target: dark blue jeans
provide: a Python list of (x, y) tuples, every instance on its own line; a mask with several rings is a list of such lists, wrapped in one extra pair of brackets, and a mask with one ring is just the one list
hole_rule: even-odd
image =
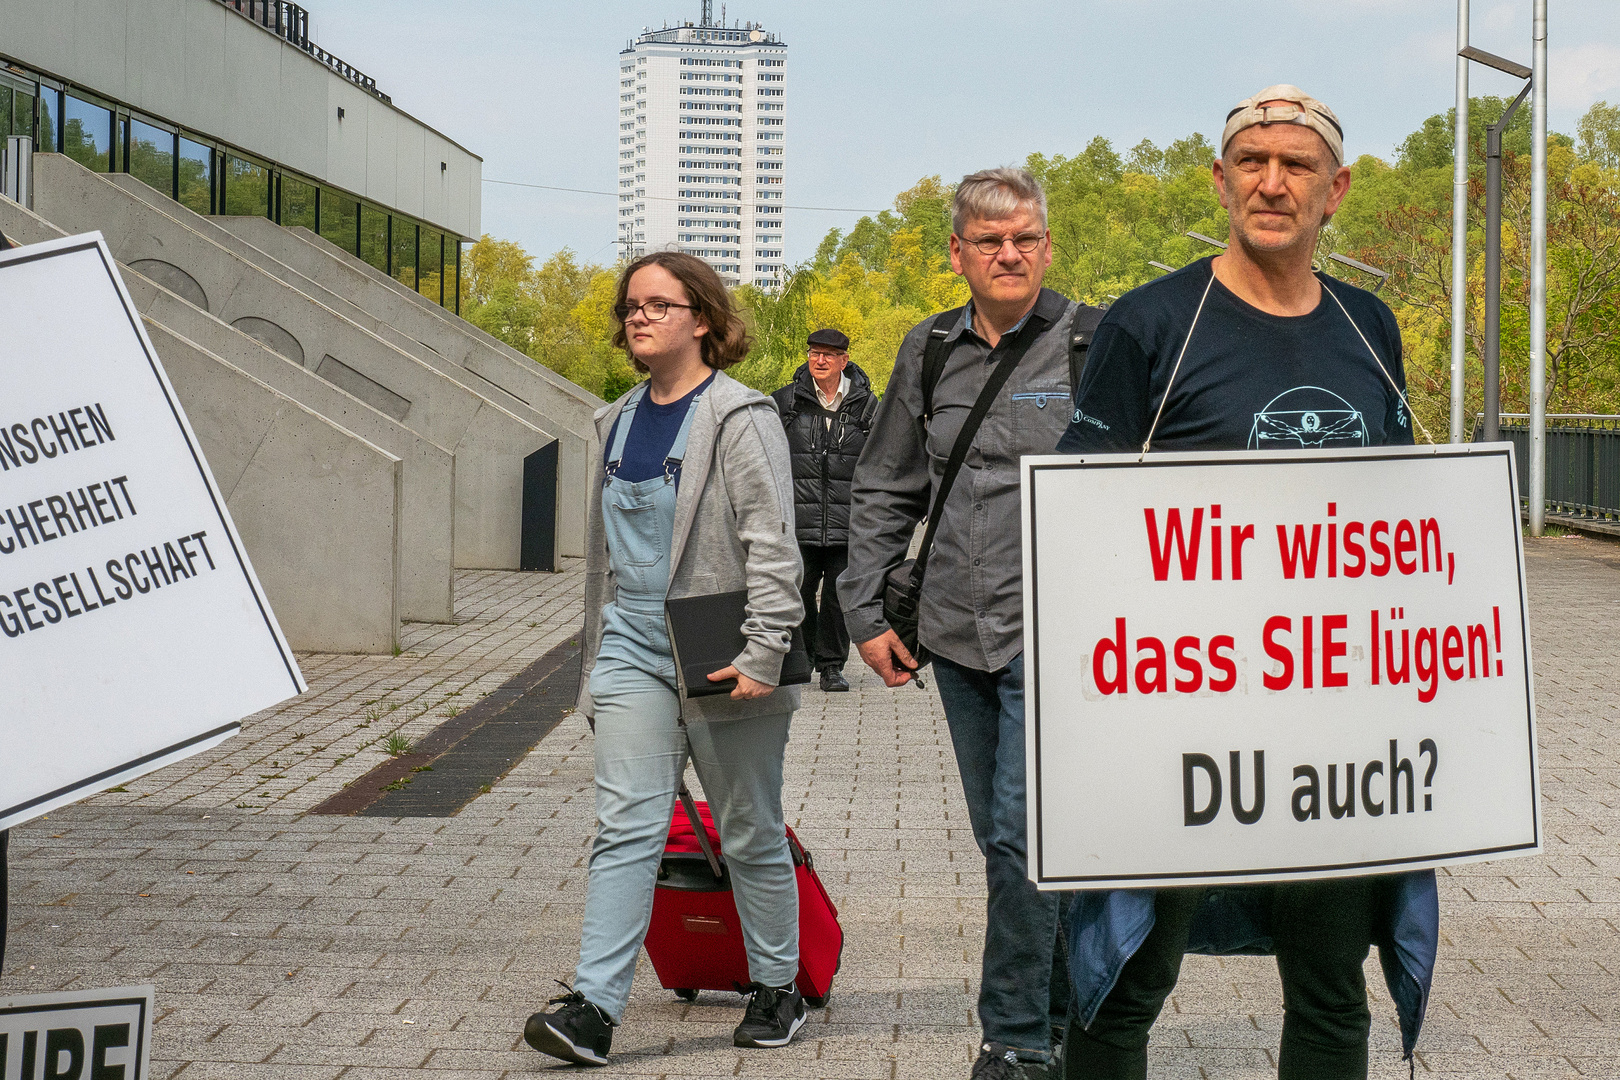
[[(1022, 656), (997, 672), (984, 672), (936, 656), (933, 665), (956, 756), (974, 836), (987, 864), (987, 920), (978, 1013), (985, 1039), (1012, 1047), (1023, 1060), (1047, 1061), (1050, 1053), (1052, 1024), (1061, 1024), (1067, 1008), (1067, 980), (1060, 974), (1054, 979), (1054, 955), (1058, 951), (1059, 893), (1038, 891), (1027, 874), (1025, 728)], [(1064, 971), (1060, 957), (1057, 972)]]

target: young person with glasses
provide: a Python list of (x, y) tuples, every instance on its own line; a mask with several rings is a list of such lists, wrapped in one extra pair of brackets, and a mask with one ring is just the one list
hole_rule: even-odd
[[(805, 1004), (794, 984), (798, 973), (798, 894), (781, 805), (784, 751), (800, 690), (777, 685), (793, 629), (802, 619), (800, 558), (793, 531), (792, 483), (786, 438), (771, 399), (729, 378), (722, 370), (744, 358), (752, 344), (722, 282), (708, 265), (690, 255), (658, 251), (628, 265), (617, 284), (615, 342), (649, 378), (595, 415), (602, 448), (588, 511), (583, 675), (578, 707), (594, 730), (598, 831), (592, 850), (579, 961), (572, 987), (526, 1023), (525, 1040), (538, 1051), (578, 1064), (603, 1065), (628, 1003), (637, 956), (649, 925), (658, 871), (687, 757), (691, 758), (713, 813), (732, 882), (749, 963), (751, 1000), (733, 1041), (743, 1047), (784, 1047), (805, 1021)], [(730, 695), (687, 699), (664, 621), (666, 599), (744, 590), (749, 594), (744, 651), (709, 680), (737, 680)]]

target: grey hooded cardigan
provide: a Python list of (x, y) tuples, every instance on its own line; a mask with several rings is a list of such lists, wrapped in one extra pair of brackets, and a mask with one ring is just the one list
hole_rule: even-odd
[[(773, 400), (720, 372), (696, 405), (676, 501), (670, 559), (672, 571), (668, 596), (679, 597), (748, 590), (747, 618), (742, 626), (746, 646), (733, 663), (739, 671), (757, 681), (776, 687), (793, 628), (803, 620), (803, 606), (799, 591), (803, 567), (795, 535), (789, 447)], [(602, 509), (605, 472), (602, 449), (626, 398), (622, 397), (595, 413), (596, 436), (592, 449), (594, 481), (589, 490), (582, 676), (577, 707), (586, 717), (595, 717), (588, 683), (603, 639), (603, 609), (615, 596), (614, 577), (610, 567)], [(800, 687), (780, 687), (764, 697), (738, 701), (722, 695), (686, 700), (684, 680), (680, 686), (682, 717), (686, 722), (731, 720), (798, 709)]]

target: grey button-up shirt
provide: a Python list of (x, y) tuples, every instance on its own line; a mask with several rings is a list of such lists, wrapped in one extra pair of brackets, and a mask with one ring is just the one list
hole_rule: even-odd
[(995, 365), (1025, 335), (1038, 335), (987, 413), (943, 509), (922, 592), (919, 619), (920, 642), (933, 653), (965, 666), (990, 672), (1003, 668), (1022, 651), (1021, 523), (1019, 461), (1024, 454), (1052, 454), (1072, 415), (1068, 347), (1076, 304), (1045, 288), (1022, 325), (1002, 338), (995, 350), (971, 329), (967, 310), (945, 338), (949, 353), (934, 394), (935, 417), (925, 429), (922, 421), (921, 366), (931, 318), (911, 330), (898, 351), (895, 366), (854, 475), (848, 567), (837, 584), (851, 638), (862, 643), (889, 629), (881, 613), (885, 575), (904, 560), (916, 526), (926, 516), (957, 435)]

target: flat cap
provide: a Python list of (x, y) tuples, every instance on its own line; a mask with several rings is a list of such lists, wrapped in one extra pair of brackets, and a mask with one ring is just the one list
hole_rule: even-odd
[(812, 346), (820, 346), (840, 352), (847, 352), (849, 347), (849, 339), (845, 334), (835, 329), (825, 328), (810, 333), (808, 337), (808, 344)]

